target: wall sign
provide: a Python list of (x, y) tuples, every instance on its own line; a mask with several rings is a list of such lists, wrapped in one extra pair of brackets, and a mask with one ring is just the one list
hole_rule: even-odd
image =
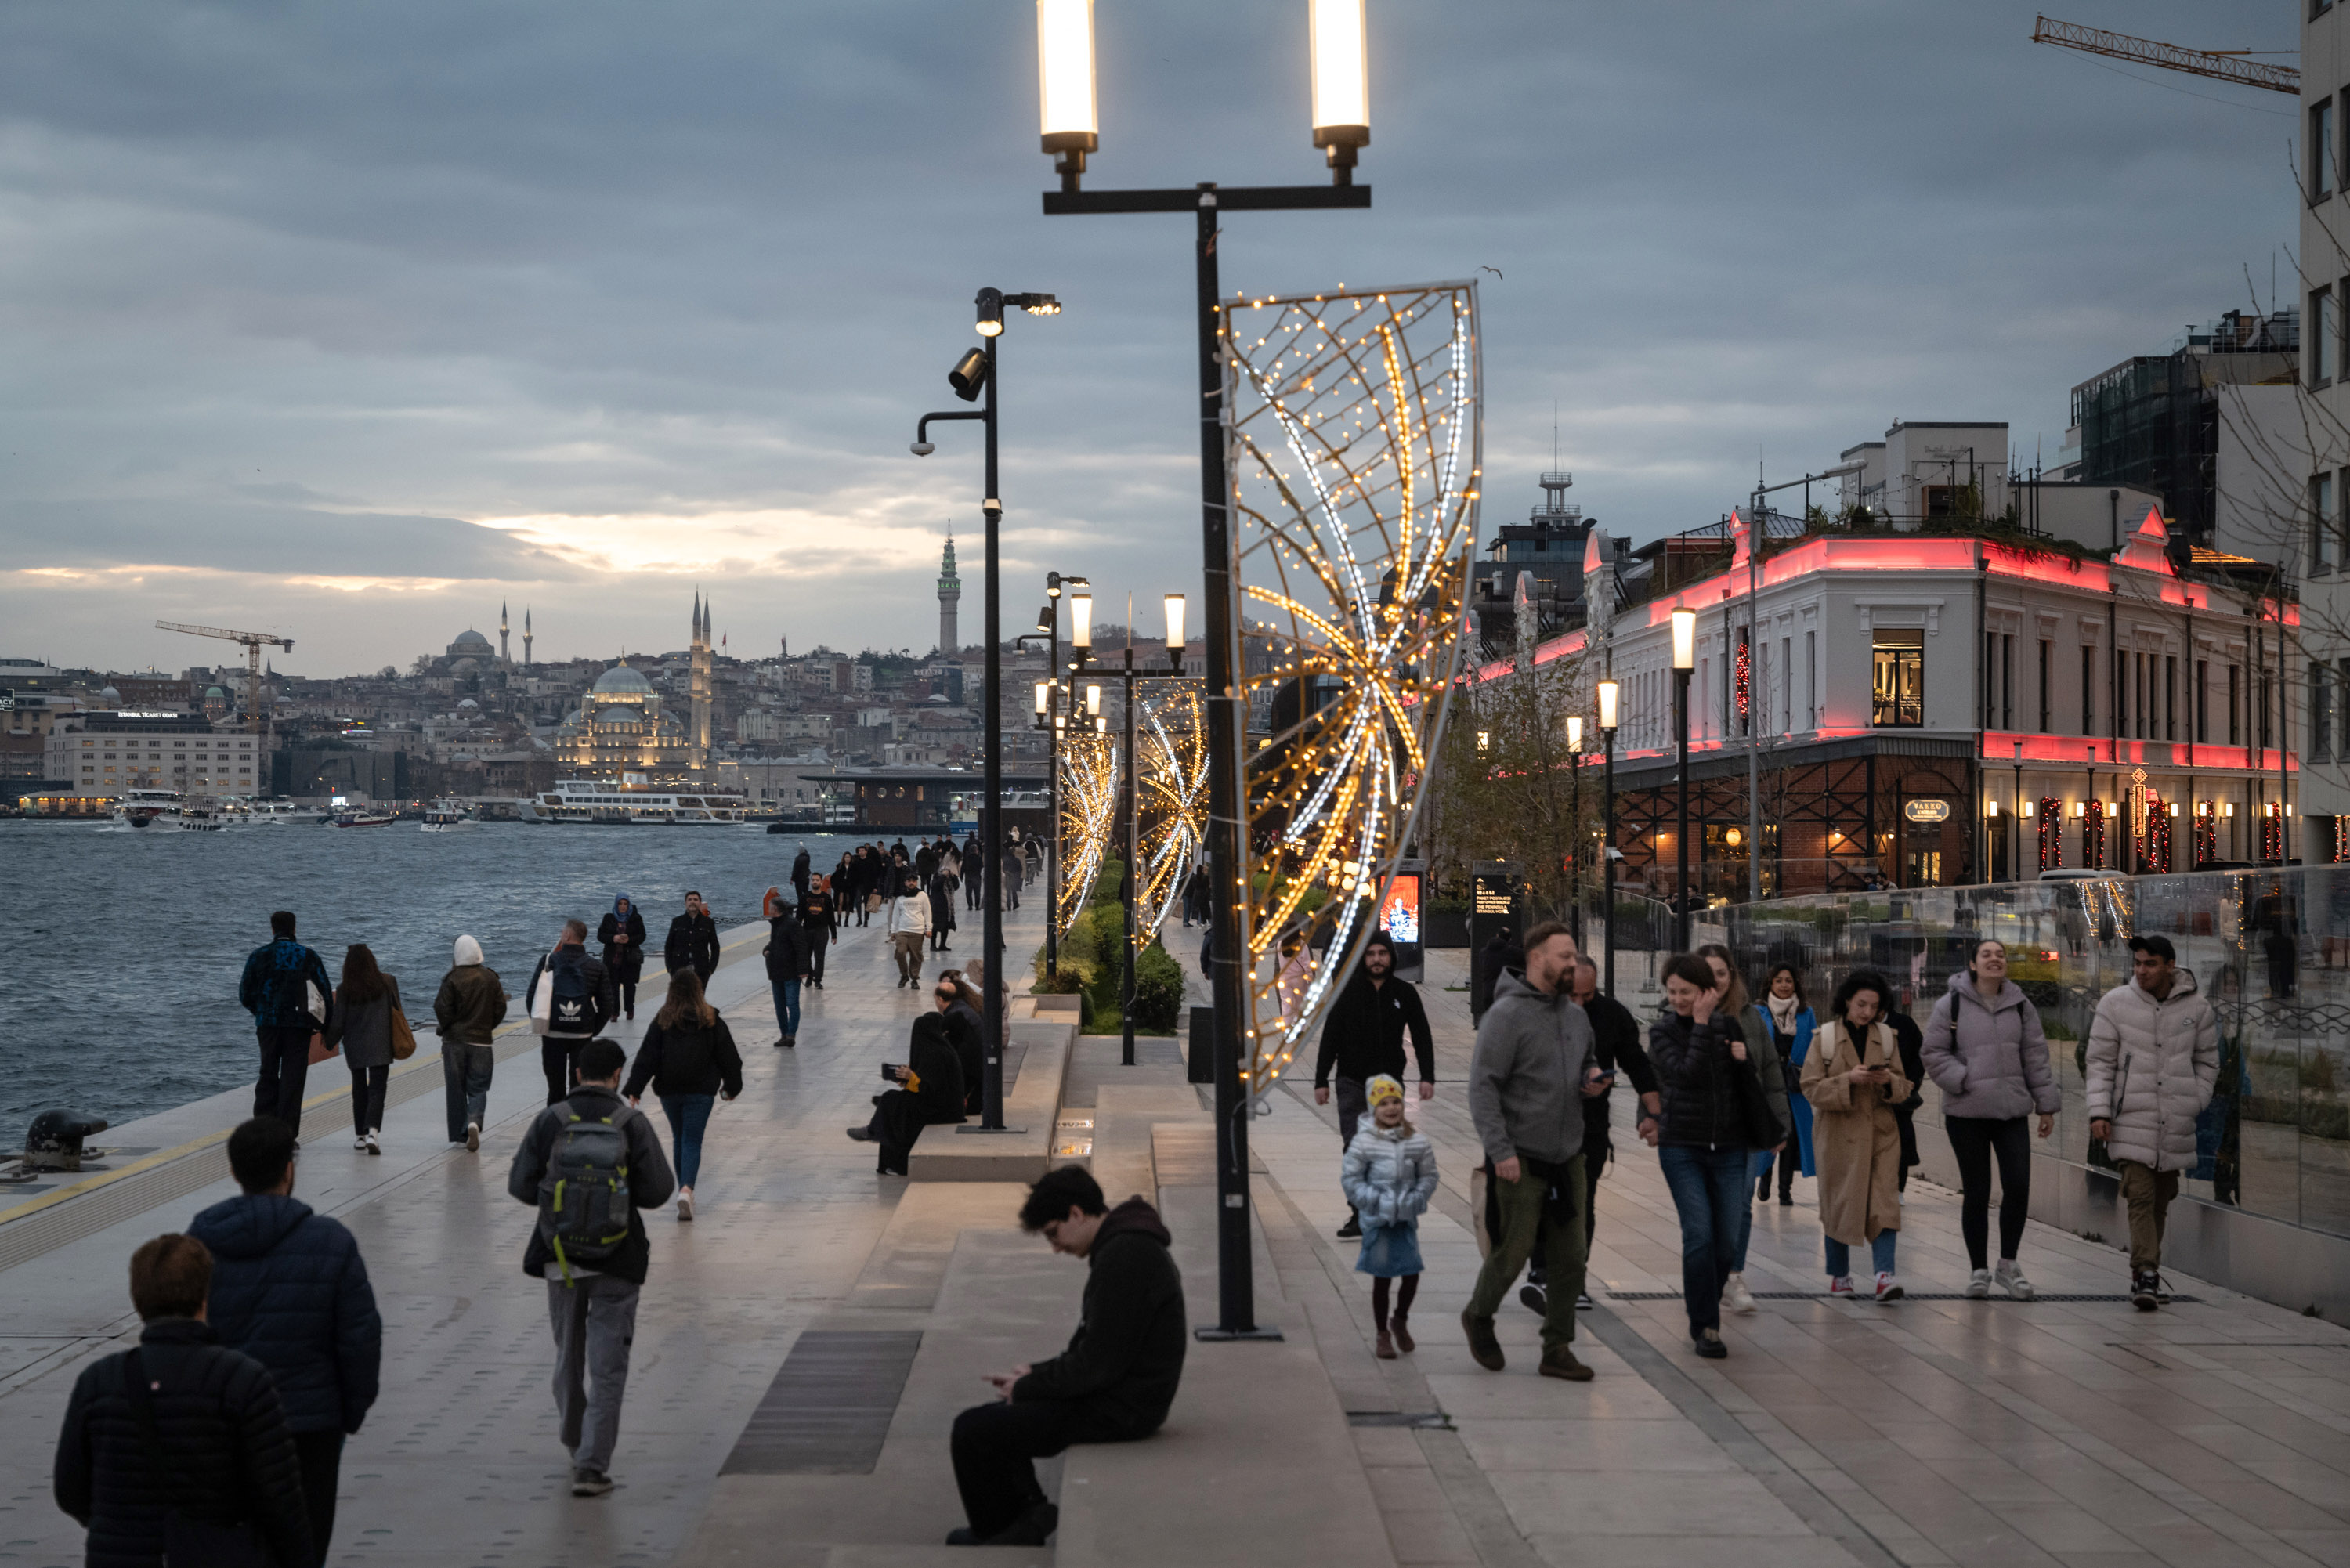
[(1924, 824), (1939, 823), (1948, 820), (1951, 814), (1949, 801), (1941, 799), (1910, 799), (1904, 804), (1904, 814), (1910, 822)]

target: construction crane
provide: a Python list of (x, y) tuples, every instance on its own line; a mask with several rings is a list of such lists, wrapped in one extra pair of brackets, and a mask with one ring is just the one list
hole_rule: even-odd
[(2301, 88), (2298, 67), (2258, 62), (2240, 57), (2261, 51), (2242, 50), (2199, 50), (2038, 16), (2032, 37), (2033, 41), (2297, 96)]
[(273, 646), (290, 652), (294, 645), (293, 639), (266, 633), (244, 631), (160, 620), (154, 623), (158, 629), (234, 641), (245, 647), (248, 664), (247, 727), (265, 739), (264, 752), (270, 750), (274, 735), (274, 704), (266, 701), (262, 688), (261, 670), (262, 649)]

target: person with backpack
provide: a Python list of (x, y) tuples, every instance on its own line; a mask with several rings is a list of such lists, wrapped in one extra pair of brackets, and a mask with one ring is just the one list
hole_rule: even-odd
[(254, 1016), (260, 1050), (260, 1065), (255, 1085), (254, 1116), (274, 1115), (299, 1133), (312, 1034), (324, 1031), (332, 1015), (332, 986), (318, 953), (295, 940), (296, 914), (280, 909), (270, 916), (273, 940), (250, 953), (240, 980), (239, 1002)]
[(539, 961), (526, 989), (526, 1012), (541, 1039), (542, 1065), (547, 1084), (549, 1106), (562, 1102), (576, 1081), (576, 1055), (583, 1045), (597, 1036), (617, 1011), (608, 971), (586, 951), (586, 922), (575, 919), (566, 921), (557, 946)]
[[(379, 1157), (381, 1152), (380, 1139), (390, 1065), (395, 1056), (395, 1015), (400, 1015), (400, 1030), (407, 1029), (396, 976), (380, 970), (369, 946), (355, 943), (348, 948), (325, 1037), (328, 1049), (340, 1051), (352, 1078), (354, 1150)], [(406, 1037), (411, 1052), (414, 1045), (412, 1033)]]
[(603, 964), (617, 988), (619, 1003), (627, 1020), (633, 1020), (637, 988), (641, 975), (646, 930), (643, 919), (630, 897), (622, 894), (616, 897), (614, 908), (601, 919), (597, 937), (603, 949)]
[(721, 954), (716, 927), (698, 890), (686, 893), (684, 912), (673, 919), (665, 941), (665, 966), (670, 973), (690, 968), (704, 984), (719, 964)]
[(58, 1508), (87, 1529), (85, 1568), (158, 1568), (158, 1564), (271, 1561), (279, 1568), (308, 1568), (318, 1560), (305, 1501), (300, 1466), (276, 1383), (259, 1360), (223, 1345), (206, 1320), (213, 1262), (205, 1245), (186, 1235), (166, 1233), (140, 1246), (130, 1260), (130, 1295), (143, 1326), (136, 1348), (104, 1357), (85, 1368), (73, 1386), (54, 1461), (53, 1491)]
[(504, 1018), (508, 999), (497, 972), (487, 967), (477, 939), (462, 934), (453, 944), (452, 967), (443, 978), (433, 1005), (443, 1063), (449, 1142), (463, 1142), (469, 1152), (477, 1152), (495, 1064), (494, 1043), (496, 1027)]
[(623, 1094), (633, 1107), (650, 1081), (671, 1126), (678, 1181), (677, 1217), (681, 1223), (694, 1220), (693, 1199), (705, 1129), (720, 1096), (731, 1102), (742, 1093), (743, 1067), (730, 1031), (716, 1009), (706, 1002), (701, 983), (688, 970), (671, 975), (667, 999), (644, 1036)]
[(575, 1497), (602, 1496), (613, 1490), (609, 1471), (629, 1372), (630, 1346), (640, 1293), (650, 1272), (650, 1241), (642, 1210), (659, 1207), (671, 1197), (677, 1183), (650, 1119), (621, 1100), (619, 1091), (628, 1055), (617, 1041), (590, 1040), (578, 1053), (579, 1085), (562, 1103), (542, 1109), (516, 1152), (507, 1180), (509, 1196), (539, 1210), (524, 1258), (524, 1272), (545, 1282), (557, 1358), (555, 1386), (562, 1440), (573, 1465), (570, 1490)]
[(243, 1194), (209, 1207), (193, 1219), (186, 1234), (206, 1246), (213, 1258), (207, 1319), (221, 1343), (262, 1363), (275, 1381), (293, 1441), (317, 1562), (324, 1562), (334, 1526), (340, 1460), (347, 1438), (357, 1434), (380, 1389), (383, 1326), (363, 1258), (348, 1228), (292, 1197), (296, 1173), (292, 1135), (273, 1117), (255, 1117), (237, 1127), (226, 1142), (227, 1161)]
[[(1988, 1299), (1994, 1285), (2013, 1300), (2032, 1300), (2035, 1290), (2018, 1266), (2017, 1254), (2030, 1210), (2031, 1162), (2026, 1116), (2036, 1111), (2040, 1138), (2050, 1137), (2061, 1099), (2037, 1007), (2007, 974), (2006, 945), (1994, 938), (1979, 941), (1967, 970), (1951, 975), (1947, 992), (1930, 1012), (1922, 1044), (1923, 1068), (1940, 1089), (1944, 1125), (1961, 1179), (1961, 1231), (1973, 1271), (1964, 1294), (1972, 1299)], [(1994, 1154), (2001, 1189), (1999, 1258), (1995, 1275), (1988, 1256), (1990, 1191)]]

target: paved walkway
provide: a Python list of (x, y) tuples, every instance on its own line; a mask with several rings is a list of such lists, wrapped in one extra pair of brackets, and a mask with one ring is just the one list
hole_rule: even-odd
[[(1459, 1093), (1471, 1038), (1456, 967), (1439, 959), (1426, 992), (1440, 1036), (1440, 1098), (1414, 1111), (1439, 1144), (1445, 1186), (1426, 1225), (1417, 1355), (1382, 1364), (1369, 1355), (1368, 1290), (1341, 1241), (1335, 1118), (1299, 1085), (1256, 1122), (1259, 1318), (1285, 1331), (1282, 1345), (1196, 1345), (1169, 1433), (1154, 1444), (1075, 1452), (1056, 1477), (1066, 1514), (1057, 1551), (988, 1553), (989, 1561), (1144, 1563), (2350, 1563), (2350, 1333), (2185, 1279), (2197, 1302), (2149, 1317), (2112, 1302), (1912, 1300), (1896, 1307), (1825, 1302), (1809, 1182), (1794, 1208), (1759, 1207), (1750, 1279), (1776, 1296), (1730, 1325), (1731, 1360), (1702, 1364), (1688, 1351), (1676, 1300), (1678, 1231), (1651, 1157), (1635, 1143), (1602, 1189), (1594, 1311), (1577, 1347), (1599, 1377), (1577, 1386), (1535, 1377), (1535, 1318), (1513, 1303), (1500, 1320), (1511, 1368), (1496, 1376), (1469, 1362), (1454, 1320), (1477, 1266), (1466, 1201), (1474, 1155)], [(486, 1147), (474, 1158), (444, 1145), (438, 1085), (392, 1111), (380, 1160), (314, 1128), (296, 1192), (353, 1226), (387, 1316), (386, 1395), (348, 1451), (334, 1563), (516, 1567), (740, 1563), (746, 1568), (868, 1568), (969, 1560), (933, 1544), (959, 1520), (944, 1455), (946, 1421), (984, 1392), (977, 1374), (1053, 1348), (1074, 1320), (1081, 1271), (1013, 1228), (1017, 1186), (876, 1178), (870, 1150), (846, 1139), (925, 996), (895, 989), (878, 926), (835, 949), (827, 990), (808, 995), (798, 1052), (775, 1051), (755, 928), (740, 931), (712, 992), (745, 1047), (747, 1093), (712, 1120), (695, 1225), (659, 1215), (611, 1498), (571, 1500), (554, 1432), (543, 1288), (517, 1266), (531, 1213), (503, 1195), (505, 1164), (544, 1092), (532, 1041), (500, 1069)], [(0, 1209), (0, 1563), (62, 1568), (79, 1560), (81, 1533), (48, 1501), (48, 1453), (74, 1374), (132, 1327), (120, 1280), (128, 1251), (229, 1190), (195, 1165), (174, 1196), (144, 1208), (88, 1191), (42, 1211), (90, 1219), (40, 1233)], [(1212, 1214), (1197, 1154), (1209, 1120), (1168, 1044), (1145, 1041), (1141, 1066), (1119, 1068), (1112, 1041), (1083, 1042), (1069, 1068), (1064, 1116), (1094, 1120), (1094, 1166), (1109, 1192), (1155, 1191), (1174, 1226), (1196, 1319), (1213, 1313)], [(719, 1474), (805, 1333), (921, 1335), (867, 1470), (845, 1474)], [(1900, 1267), (1915, 1291), (1954, 1293), (1965, 1274), (1950, 1194), (1912, 1188)], [(2034, 1225), (2023, 1259), (2050, 1295), (2116, 1293), (2123, 1261), (2109, 1248)], [(229, 1095), (123, 1131), (123, 1145), (165, 1150), (232, 1124), (244, 1097)], [(1012, 926), (1015, 953), (1035, 944), (1035, 901)], [(42, 1243), (13, 1263), (12, 1232)]]

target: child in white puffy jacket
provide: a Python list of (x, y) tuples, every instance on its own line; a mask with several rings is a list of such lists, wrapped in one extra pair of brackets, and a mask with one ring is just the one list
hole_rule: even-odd
[[(1416, 1348), (1406, 1324), (1423, 1265), (1417, 1240), (1419, 1216), (1426, 1210), (1438, 1183), (1437, 1161), (1431, 1142), (1405, 1118), (1406, 1094), (1399, 1079), (1383, 1074), (1367, 1081), (1365, 1093), (1372, 1115), (1345, 1151), (1342, 1174), (1344, 1194), (1361, 1218), (1362, 1238), (1357, 1270), (1373, 1276), (1373, 1307), (1378, 1332), (1376, 1355), (1388, 1360)], [(1389, 1284), (1398, 1277), (1402, 1281), (1390, 1314)]]

